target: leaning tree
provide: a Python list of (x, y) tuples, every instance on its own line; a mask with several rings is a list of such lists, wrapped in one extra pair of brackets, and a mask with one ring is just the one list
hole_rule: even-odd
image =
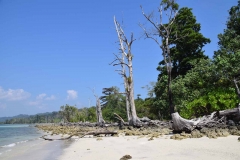
[[(118, 54), (114, 54), (115, 58), (115, 60), (110, 64), (113, 64), (113, 66), (117, 66), (119, 65), (121, 66), (121, 70), (117, 70), (122, 77), (123, 77), (124, 81), (125, 92), (124, 93), (126, 96), (126, 107), (128, 120), (129, 124), (135, 126), (139, 120), (138, 116), (137, 115), (135, 106), (134, 97), (133, 69), (132, 63), (133, 57), (131, 50), (132, 44), (135, 39), (133, 37), (133, 32), (131, 35), (130, 42), (127, 38), (121, 26), (117, 21), (115, 17), (114, 18), (114, 22), (117, 34), (118, 35), (120, 55)], [(126, 70), (125, 68), (127, 68), (127, 72)]]

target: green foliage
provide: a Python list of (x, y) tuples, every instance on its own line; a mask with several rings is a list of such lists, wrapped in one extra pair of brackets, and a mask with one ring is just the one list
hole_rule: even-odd
[(223, 34), (219, 34), (218, 36), (219, 40), (218, 44), (219, 46), (219, 50), (215, 52), (214, 53), (214, 61), (218, 67), (218, 71), (221, 75), (223, 80), (227, 81), (232, 81), (235, 76), (235, 75), (240, 73), (240, 1), (238, 1), (238, 5), (236, 6), (231, 7), (230, 11), (229, 12), (229, 17), (227, 23), (227, 28), (225, 29)]
[(101, 99), (103, 108), (102, 109), (102, 113), (105, 121), (114, 122), (118, 121), (117, 120), (115, 117), (114, 113), (116, 113), (122, 117), (125, 121), (127, 121), (126, 104), (126, 97), (121, 94), (119, 94), (119, 88), (115, 87), (111, 87), (106, 90), (106, 87), (103, 91), (103, 94), (106, 94), (99, 99)]
[(93, 122), (97, 122), (96, 109), (96, 107), (91, 107), (87, 109), (88, 113), (87, 114), (86, 121)]
[[(208, 43), (210, 43), (210, 39), (206, 38), (200, 33), (201, 27), (200, 23), (197, 23), (196, 17), (192, 14), (192, 9), (186, 7), (180, 9), (176, 17), (174, 22), (171, 26), (171, 31), (170, 35), (169, 42), (171, 46), (170, 50), (172, 63), (172, 77), (173, 79), (180, 75), (184, 75), (195, 66), (190, 62), (195, 61), (199, 61), (204, 58), (205, 59), (208, 57), (204, 55), (204, 51), (201, 49)], [(159, 78), (164, 74), (166, 74), (166, 72), (165, 63), (163, 59), (159, 64), (158, 70), (160, 71)]]
[(8, 124), (23, 124), (40, 123), (56, 123), (60, 122), (61, 118), (61, 117), (58, 112), (54, 112), (50, 113), (45, 113), (33, 115), (22, 117), (17, 117), (9, 119), (8, 119), (3, 123)]
[(175, 11), (178, 10), (179, 6), (176, 2), (175, 4), (175, 0), (162, 0), (161, 5), (163, 5), (165, 11), (169, 9), (171, 9)]
[(162, 75), (161, 77), (156, 84), (154, 88), (154, 91), (156, 96), (154, 100), (154, 105), (156, 108), (157, 112), (161, 112), (160, 113), (162, 117), (161, 118), (165, 119), (169, 119), (170, 117), (169, 113), (169, 109), (168, 104), (169, 104), (168, 97), (168, 91), (167, 86), (168, 80), (167, 82), (168, 78), (167, 75)]
[(218, 88), (212, 91), (211, 91), (205, 95), (198, 98), (193, 101), (188, 103), (186, 108), (183, 109), (180, 114), (184, 117), (187, 118), (197, 117), (205, 115), (208, 115), (215, 111), (223, 110), (232, 108), (236, 107), (237, 103), (239, 103), (240, 101), (236, 93), (234, 88), (225, 89), (223, 88)]
[(154, 98), (147, 98), (144, 100), (140, 98), (139, 98), (135, 100), (136, 111), (138, 115), (138, 117), (146, 117), (146, 116), (151, 119), (159, 119), (158, 114), (159, 113), (155, 111), (156, 107), (154, 107)]
[(60, 109), (60, 113), (65, 120), (67, 120), (67, 122), (78, 122), (79, 120), (79, 114), (78, 110), (75, 106), (71, 106), (67, 104), (65, 106), (61, 106)]

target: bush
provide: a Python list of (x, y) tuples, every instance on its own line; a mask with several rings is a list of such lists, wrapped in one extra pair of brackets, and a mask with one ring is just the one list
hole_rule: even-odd
[(200, 97), (187, 104), (186, 108), (183, 109), (180, 114), (181, 114), (182, 117), (187, 118), (197, 117), (205, 115), (208, 115), (215, 111), (223, 110), (232, 108), (236, 107), (236, 106), (240, 101), (236, 93), (234, 88), (230, 88), (226, 89), (222, 88), (218, 88), (218, 89), (208, 92), (208, 94)]

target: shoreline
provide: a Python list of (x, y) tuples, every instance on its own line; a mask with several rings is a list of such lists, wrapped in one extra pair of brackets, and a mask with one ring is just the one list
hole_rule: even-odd
[(20, 145), (13, 148), (9, 148), (11, 151), (1, 155), (0, 158), (2, 160), (46, 160), (53, 160), (58, 158), (63, 152), (63, 150), (69, 146), (69, 145), (70, 144), (66, 145), (66, 140), (65, 142), (61, 141), (54, 141), (50, 142), (40, 139), (36, 140), (33, 141), (35, 142), (31, 142), (28, 144), (26, 143), (20, 146)]
[[(35, 137), (30, 137), (30, 139), (26, 139), (22, 140), (17, 137), (13, 137), (14, 141), (9, 142), (11, 143), (1, 145), (0, 147), (1, 151), (0, 158), (2, 160), (33, 160), (31, 159), (38, 160), (51, 160), (58, 159), (58, 157), (62, 154), (64, 149), (70, 146), (70, 145), (73, 141), (72, 139), (63, 141), (47, 141), (41, 138), (40, 137), (44, 135), (48, 135), (49, 136), (50, 134), (42, 130), (37, 129), (39, 130), (36, 132), (40, 134), (34, 138)], [(54, 137), (58, 137), (61, 135), (55, 135), (57, 136), (52, 136)], [(30, 126), (28, 127), (32, 127), (34, 126)], [(16, 139), (14, 139), (14, 138), (18, 138)]]
[[(96, 159), (101, 160), (118, 160), (126, 155), (130, 155), (133, 160), (145, 159), (150, 160), (161, 159), (172, 160), (179, 159), (190, 160), (194, 159), (198, 160), (203, 159), (217, 159), (215, 160), (223, 159), (225, 160), (232, 159), (230, 160), (239, 159), (240, 155), (240, 143), (238, 140), (239, 135), (230, 135), (225, 138), (225, 134), (221, 134), (222, 137), (212, 138), (207, 134), (203, 135), (201, 132), (201, 138), (196, 138), (200, 135), (194, 136), (197, 132), (193, 132), (190, 134), (180, 133), (182, 134), (172, 134), (172, 131), (166, 128), (136, 128), (128, 127), (123, 130), (119, 130), (113, 127), (108, 129), (114, 130), (116, 129), (119, 135), (106, 136), (102, 134), (95, 136), (91, 135), (87, 135), (82, 138), (78, 138), (84, 133), (94, 131), (102, 131), (95, 127), (85, 127), (75, 126), (69, 127), (50, 125), (44, 126), (37, 127), (39, 132), (47, 138), (54, 139), (58, 139), (68, 137), (70, 132), (74, 135), (72, 138), (63, 140), (56, 140), (50, 141), (38, 138), (8, 148), (13, 151), (0, 155), (0, 160), (33, 160), (65, 160), (69, 159), (80, 160)], [(225, 130), (217, 129), (218, 133), (224, 133)], [(235, 133), (230, 130), (229, 133)]]
[(164, 135), (158, 138), (153, 138), (153, 140), (149, 140), (149, 137), (127, 136), (112, 137), (90, 138), (81, 138), (72, 143), (70, 146), (63, 150), (63, 154), (57, 159), (61, 160), (65, 160), (69, 159), (80, 160), (96, 159), (101, 160), (118, 160), (124, 156), (129, 155), (133, 157), (131, 158), (137, 160), (141, 159), (152, 160), (157, 159), (174, 160), (179, 159), (190, 160), (194, 159), (199, 160), (205, 159), (228, 160), (235, 160), (239, 159), (240, 153), (240, 142), (238, 142), (238, 136), (231, 135), (227, 137), (219, 137), (216, 139), (211, 139), (207, 137), (197, 138), (190, 138), (182, 140), (176, 140), (170, 139), (170, 135)]

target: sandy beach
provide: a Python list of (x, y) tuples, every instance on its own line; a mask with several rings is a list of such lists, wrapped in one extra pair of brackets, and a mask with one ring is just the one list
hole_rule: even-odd
[(63, 153), (58, 159), (63, 160), (118, 160), (125, 155), (131, 155), (133, 160), (145, 159), (148, 160), (157, 160), (161, 159), (168, 160), (175, 160), (179, 159), (188, 160), (229, 160), (239, 160), (240, 156), (240, 142), (238, 142), (238, 136), (220, 137), (216, 139), (210, 139), (206, 137), (198, 138), (190, 138), (182, 140), (174, 140), (170, 139), (170, 136), (166, 135), (149, 141), (149, 138), (146, 137), (140, 138), (136, 136), (130, 136), (108, 137), (102, 137), (101, 136), (102, 140), (97, 140), (97, 138), (85, 138), (77, 139), (72, 143), (70, 147), (64, 149)]
[(3, 160), (56, 160), (62, 153), (65, 148), (69, 147), (69, 146), (72, 142), (71, 140), (59, 141), (48, 141), (41, 139), (36, 139), (38, 140), (28, 141), (28, 142), (17, 145), (7, 148), (8, 150), (4, 153), (0, 155), (0, 159)]

